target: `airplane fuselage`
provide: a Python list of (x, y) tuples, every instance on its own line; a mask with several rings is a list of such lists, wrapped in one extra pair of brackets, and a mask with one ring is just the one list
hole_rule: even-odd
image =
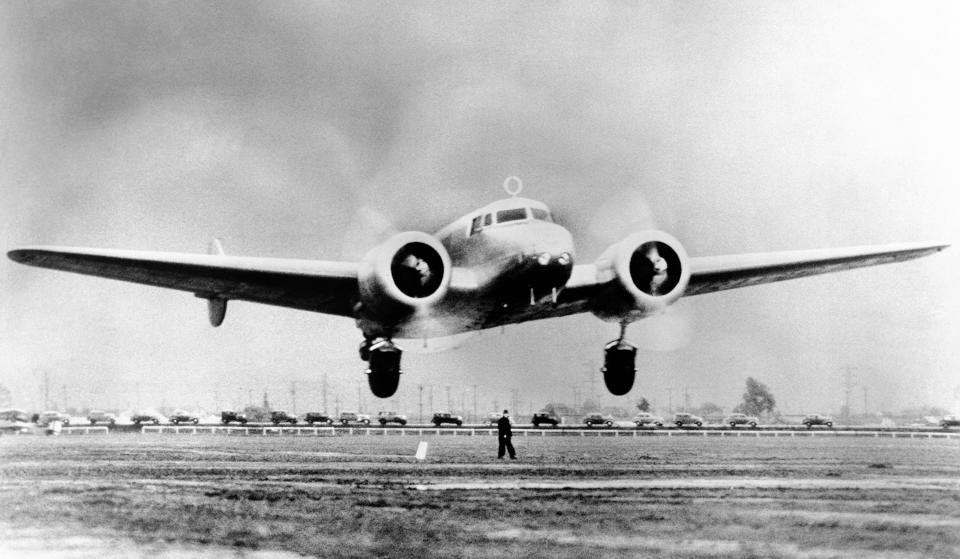
[(435, 234), (450, 254), (453, 265), (470, 271), (478, 288), (486, 292), (515, 292), (528, 298), (531, 288), (537, 297), (561, 289), (569, 278), (573, 267), (574, 251), (572, 236), (565, 228), (553, 222), (549, 209), (544, 203), (524, 198), (514, 197), (492, 203), (460, 218)]

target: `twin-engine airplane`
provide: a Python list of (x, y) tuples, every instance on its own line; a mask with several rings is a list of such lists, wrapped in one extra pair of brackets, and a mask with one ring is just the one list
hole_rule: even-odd
[(675, 237), (657, 230), (637, 231), (611, 246), (592, 264), (575, 264), (571, 232), (553, 221), (549, 208), (544, 203), (519, 197), (519, 180), (510, 196), (462, 216), (433, 235), (421, 232), (400, 232), (374, 248), (359, 262), (343, 262), (226, 256), (216, 240), (211, 246), (211, 255), (56, 247), (36, 247), (13, 250), (7, 256), (20, 263), (192, 292), (207, 301), (211, 325), (221, 325), (229, 300), (249, 301), (354, 318), (363, 336), (359, 357), (370, 365), (366, 371), (371, 392), (382, 399), (392, 396), (399, 387), (401, 351), (393, 339), (438, 337), (584, 312), (621, 324), (620, 337), (606, 344), (603, 376), (610, 393), (625, 395), (634, 385), (636, 348), (625, 340), (626, 327), (632, 322), (661, 312), (684, 295), (694, 295), (917, 258), (948, 248), (946, 244), (922, 243), (701, 257), (690, 257)]

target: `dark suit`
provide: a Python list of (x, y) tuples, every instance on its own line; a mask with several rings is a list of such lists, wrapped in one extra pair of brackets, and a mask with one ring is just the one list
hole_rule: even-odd
[(511, 459), (515, 458), (516, 454), (511, 441), (512, 435), (511, 424), (509, 419), (507, 416), (503, 416), (497, 421), (498, 431), (498, 439), (499, 443), (498, 450), (498, 458), (503, 458), (505, 451), (508, 451)]

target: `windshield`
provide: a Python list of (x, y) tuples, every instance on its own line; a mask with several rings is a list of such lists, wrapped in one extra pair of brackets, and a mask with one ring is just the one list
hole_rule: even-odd
[(504, 210), (497, 212), (497, 222), (500, 223), (523, 220), (527, 218), (527, 212), (526, 208), (516, 208), (514, 209)]

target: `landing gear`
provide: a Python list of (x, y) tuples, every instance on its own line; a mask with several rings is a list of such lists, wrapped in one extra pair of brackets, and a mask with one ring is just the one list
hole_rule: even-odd
[(387, 398), (393, 396), (398, 388), (401, 371), (400, 366), (402, 350), (389, 340), (382, 339), (375, 342), (366, 341), (361, 347), (361, 359), (366, 351), (369, 363), (369, 367), (366, 372), (370, 389), (374, 395), (380, 398)]
[(604, 366), (602, 370), (606, 387), (614, 395), (625, 395), (630, 391), (634, 383), (636, 372), (635, 361), (637, 348), (625, 341), (626, 323), (621, 323), (621, 335), (619, 339), (612, 341), (605, 345), (604, 352)]

